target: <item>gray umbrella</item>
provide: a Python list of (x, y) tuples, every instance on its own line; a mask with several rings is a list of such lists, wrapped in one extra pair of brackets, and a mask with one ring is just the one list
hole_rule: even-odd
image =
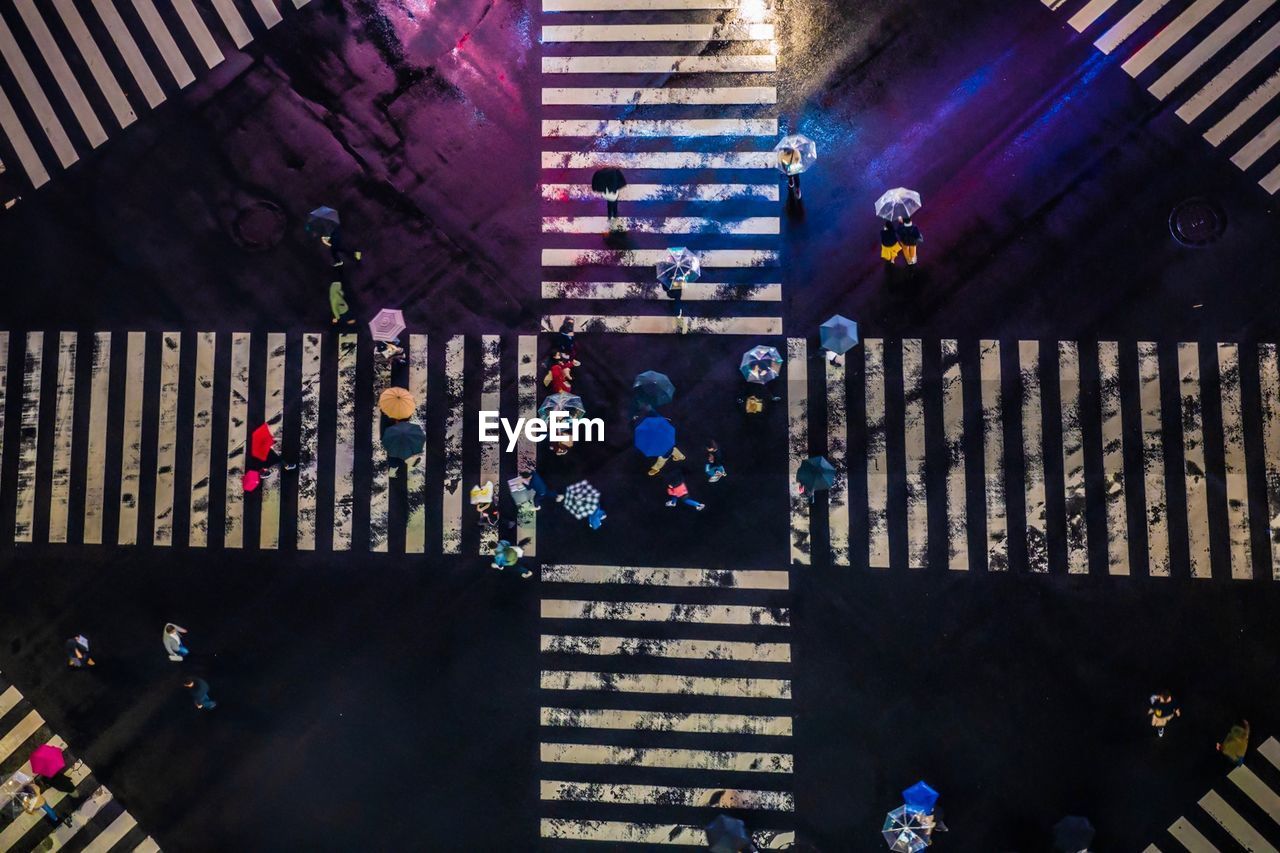
[(859, 337), (857, 323), (841, 315), (837, 314), (825, 321), (820, 328), (820, 339), (822, 347), (838, 354), (844, 353), (859, 343)]
[(307, 231), (322, 236), (331, 236), (338, 228), (340, 223), (338, 212), (332, 208), (325, 206), (321, 206), (310, 212), (306, 225)]
[(420, 425), (408, 422), (401, 422), (390, 426), (382, 432), (381, 442), (389, 457), (401, 459), (408, 459), (423, 451), (425, 444), (425, 433)]

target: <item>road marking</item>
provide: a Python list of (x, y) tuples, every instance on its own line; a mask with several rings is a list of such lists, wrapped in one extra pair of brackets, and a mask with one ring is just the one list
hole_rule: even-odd
[[(420, 464), (408, 470), (406, 478), (408, 517), (406, 529), (406, 553), (424, 553), (426, 537), (426, 464)], [(425, 430), (428, 423), (428, 336), (424, 334), (411, 334), (409, 341), (409, 390), (416, 403), (415, 419)], [(424, 455), (430, 450), (424, 446)]]
[[(680, 334), (694, 333), (711, 334), (773, 336), (780, 335), (782, 331), (782, 322), (780, 317), (692, 317), (678, 318), (671, 316), (643, 315), (608, 315), (574, 314), (579, 333)], [(564, 317), (560, 315), (543, 316), (542, 328), (557, 328)], [(686, 323), (680, 324), (679, 319), (684, 319)]]
[(44, 720), (36, 710), (31, 710), (0, 739), (0, 762), (5, 761), (44, 725)]
[(683, 10), (714, 9), (737, 9), (741, 0), (542, 0), (542, 12), (597, 12)]
[(371, 452), (370, 456), (371, 470), (369, 532), (369, 548), (371, 552), (387, 553), (388, 547), (389, 499), (388, 491), (389, 487), (388, 455), (381, 442), (382, 426), (382, 415), (378, 397), (383, 390), (391, 386), (392, 365), (389, 360), (375, 360), (373, 368), (373, 391), (371, 406)]
[[(267, 333), (267, 358), (265, 378), (264, 422), (272, 431), (282, 455), (284, 448), (284, 391), (286, 360), (286, 336), (282, 333)], [(261, 485), (260, 526), (259, 544), (261, 549), (274, 550), (279, 548), (282, 481), (285, 475), (283, 459), (272, 475), (264, 479)]]
[(0, 720), (22, 700), (22, 695), (15, 686), (9, 685), (0, 695)]
[[(1272, 122), (1252, 139), (1234, 155), (1230, 158), (1233, 163), (1243, 170), (1248, 169), (1260, 158), (1269, 151), (1280, 137), (1280, 117)], [(1272, 97), (1280, 88), (1278, 84), (1272, 93)]]
[(777, 89), (771, 86), (749, 87), (726, 87), (559, 87), (542, 89), (542, 105), (604, 105), (613, 106), (668, 105), (692, 106), (709, 105), (764, 105), (777, 103)]
[(41, 848), (52, 851), (61, 849), (77, 835), (114, 797), (105, 786), (98, 786), (71, 815), (67, 816), (59, 826), (41, 842)]
[(543, 137), (601, 137), (624, 138), (753, 136), (778, 136), (777, 119), (673, 119), (655, 120), (633, 119), (622, 120), (608, 119), (544, 119), (541, 124)]
[(238, 49), (242, 49), (252, 41), (252, 35), (232, 0), (211, 0), (212, 4)]
[[(792, 565), (809, 565), (811, 560), (810, 516), (812, 495), (801, 495), (798, 491), (797, 475), (801, 464), (809, 457), (807, 355), (806, 341), (802, 338), (788, 338), (787, 343), (787, 360), (786, 379), (788, 414), (788, 437), (790, 529), (790, 557)], [(781, 319), (776, 323), (777, 333), (781, 333)]]
[(7, 24), (0, 17), (0, 51), (9, 66), (10, 71), (17, 82), (63, 167), (68, 167), (77, 161), (78, 157), (39, 82), (27, 61)]
[(74, 420), (75, 407), (74, 402), (77, 344), (77, 332), (60, 332), (53, 446), (53, 459), (50, 488), (50, 511), (48, 541), (52, 543), (63, 543), (67, 541)]
[(624, 567), (563, 564), (543, 565), (541, 572), (541, 582), (626, 584), (630, 585), (743, 589), (789, 590), (789, 573), (783, 571), (736, 570), (689, 568)]
[(132, 0), (132, 4), (169, 69), (179, 87), (184, 88), (195, 80), (194, 75), (151, 0)]
[(20, 433), (14, 542), (32, 542), (37, 490), (37, 461), (43, 355), (43, 332), (28, 332), (26, 336), (26, 351), (24, 359), (23, 392), (21, 407)]
[[(537, 417), (537, 399), (539, 384), (538, 379), (540, 368), (538, 357), (537, 337), (533, 335), (520, 335), (518, 339), (517, 362), (517, 392), (518, 416), (527, 420)], [(537, 512), (530, 507), (517, 508), (517, 520), (516, 541), (521, 542), (527, 541), (523, 552), (530, 557), (536, 556)], [(516, 448), (518, 476), (537, 467), (537, 446), (522, 434)]]
[(122, 437), (120, 503), (117, 544), (136, 545), (141, 481), (142, 426), (145, 382), (146, 332), (129, 332), (127, 341), (126, 374)]
[(0, 128), (14, 150), (33, 187), (38, 188), (49, 180), (49, 175), (24, 129), (6, 93), (0, 88)]
[(1083, 32), (1115, 4), (1118, 0), (1091, 0), (1088, 4), (1075, 14), (1067, 23), (1078, 32)]
[(1168, 828), (1168, 832), (1190, 853), (1219, 853), (1219, 849), (1212, 844), (1191, 824), (1184, 817), (1180, 817), (1177, 821)]
[(685, 169), (694, 170), (711, 169), (776, 170), (777, 157), (771, 150), (748, 152), (632, 152), (610, 151), (565, 152), (541, 151), (541, 168), (546, 169), (594, 169), (609, 166), (633, 169)]
[[(626, 251), (579, 249), (542, 249), (542, 266), (565, 267), (595, 265), (626, 266), (654, 266), (668, 255), (667, 250), (655, 250), (639, 249)], [(775, 266), (779, 263), (778, 251), (753, 249), (712, 249), (697, 252), (702, 268), (749, 268)]]
[(242, 480), (246, 463), (246, 442), (248, 430), (248, 387), (251, 352), (251, 333), (240, 332), (232, 335), (229, 386), (227, 445), (225, 457), (226, 484), (224, 534), (224, 548), (243, 548), (243, 524), (244, 492)]
[(85, 544), (101, 544), (105, 495), (105, 464), (108, 418), (111, 351), (111, 332), (106, 332), (95, 333), (90, 374), (90, 408), (86, 458), (84, 528), (82, 539)]
[(173, 542), (173, 528), (178, 410), (179, 398), (181, 332), (166, 332), (162, 334), (161, 349), (160, 394), (157, 424), (157, 451), (155, 485), (153, 543), (158, 546), (171, 546)]
[(543, 671), (540, 678), (540, 688), (544, 690), (586, 690), (607, 692), (721, 696), (738, 698), (791, 699), (791, 680), (754, 678), (710, 677), (579, 671)]
[(651, 42), (759, 41), (769, 41), (775, 39), (774, 25), (761, 23), (751, 24), (728, 23), (724, 24), (640, 24), (575, 26), (557, 25), (542, 27), (541, 43), (626, 42), (632, 43)]
[[(676, 201), (689, 202), (717, 202), (747, 199), (765, 201), (779, 201), (779, 186), (775, 183), (715, 183), (699, 184), (677, 183), (661, 184), (649, 183), (645, 184), (627, 184), (619, 193), (620, 202)], [(541, 184), (542, 199), (550, 201), (599, 201), (602, 197), (587, 184), (561, 183)]]
[(323, 338), (321, 334), (309, 333), (303, 336), (300, 403), (300, 430), (298, 455), (297, 550), (314, 550), (316, 546), (318, 467), (318, 436), (320, 423), (321, 379), (323, 348)]
[(282, 17), (271, 0), (252, 0), (253, 5), (264, 25), (269, 29), (273, 27), (282, 21)]
[(1151, 342), (1139, 342), (1139, 396), (1142, 412), (1144, 483), (1146, 502), (1146, 522), (1149, 575), (1163, 577), (1170, 576), (1170, 559), (1171, 541), (1168, 526), (1168, 508), (1164, 470), (1164, 451), (1158, 353), (1158, 344)]
[(545, 653), (556, 654), (591, 655), (734, 661), (746, 661), (760, 663), (790, 663), (790, 644), (700, 640), (635, 638), (627, 637), (556, 635), (541, 635), (540, 650)]
[(1113, 575), (1126, 575), (1130, 574), (1124, 478), (1123, 434), (1119, 369), (1119, 347), (1115, 341), (1099, 341), (1098, 348), (1100, 383), (1099, 400), (1101, 408), (1104, 488), (1107, 524), (1107, 548), (1109, 573)]
[[(654, 234), (716, 234), (739, 235), (776, 235), (780, 233), (780, 219), (776, 217), (754, 217), (732, 220), (698, 217), (665, 217), (659, 218), (621, 217), (615, 221), (616, 226), (629, 233)], [(579, 217), (543, 217), (541, 227), (542, 233), (587, 234), (599, 234), (609, 231), (611, 224), (607, 217), (583, 216)]]
[(1235, 839), (1243, 848), (1251, 853), (1278, 853), (1276, 849), (1215, 791), (1211, 790), (1198, 802), (1201, 808)]
[(1038, 341), (1019, 341), (1019, 362), (1022, 403), (1021, 412), (1023, 441), (1026, 542), (1028, 565), (1030, 571), (1039, 573), (1048, 572), (1048, 547), (1046, 531), (1046, 503), (1044, 467), (1044, 444), (1041, 425), (1042, 405), (1039, 368), (1040, 364), (1040, 349)]
[[(482, 340), (482, 378), (481, 409), (485, 411), (499, 411), (501, 404), (501, 341), (498, 335), (483, 335)], [(500, 445), (496, 442), (480, 442), (480, 483), (492, 482), (494, 486), (494, 507), (501, 507), (500, 495), (504, 484), (502, 480), (500, 462)], [(497, 526), (484, 525), (480, 533), (479, 556), (490, 556), (495, 553), (499, 539)]]
[(1087, 574), (1089, 570), (1089, 559), (1087, 543), (1087, 500), (1084, 470), (1085, 466), (1080, 408), (1081, 391), (1078, 347), (1075, 341), (1062, 341), (1058, 343), (1059, 359), (1059, 385), (1063, 435), (1064, 500), (1068, 574)]
[(1120, 66), (1131, 76), (1136, 77), (1148, 68), (1162, 56), (1177, 42), (1221, 4), (1224, 0), (1197, 0), (1139, 49)]
[(1280, 742), (1273, 737), (1269, 737), (1258, 747), (1257, 752), (1269, 761), (1275, 768), (1280, 769)]
[(922, 343), (920, 339), (904, 339), (901, 344), (904, 397), (904, 439), (907, 522), (908, 567), (923, 568), (928, 565), (928, 515), (926, 478), (927, 450), (925, 424)]
[(589, 728), (612, 730), (653, 731), (691, 733), (737, 734), (760, 736), (793, 736), (792, 717), (707, 713), (686, 713), (662, 711), (548, 708), (544, 707), (540, 712), (540, 725), (548, 727)]
[(667, 622), (782, 627), (790, 626), (789, 608), (736, 605), (697, 604), (561, 599), (542, 599), (540, 617), (546, 619), (575, 619)]
[(1264, 477), (1268, 502), (1268, 528), (1273, 579), (1280, 580), (1280, 361), (1276, 344), (1259, 344), (1259, 377), (1264, 448)]
[[(1235, 107), (1204, 134), (1204, 138), (1216, 147), (1234, 133), (1280, 93), (1280, 71), (1277, 71), (1254, 90)], [(1234, 163), (1239, 155), (1239, 151), (1232, 159)]]
[(838, 566), (850, 566), (850, 512), (848, 504), (848, 420), (845, 362), (841, 361), (838, 365), (824, 359), (826, 385), (827, 459), (837, 471), (835, 481), (828, 494), (828, 518), (829, 544), (832, 564)]
[[(0, 832), (0, 850), (5, 851), (11, 850), (28, 833), (38, 824), (47, 819), (42, 810), (38, 810), (33, 814), (21, 813)], [(88, 766), (79, 762), (64, 773), (73, 786), (79, 786), (89, 774)], [(46, 804), (54, 810), (67, 795), (62, 792), (52, 788), (42, 791)], [(54, 850), (58, 848), (58, 844), (52, 844), (42, 849)]]
[[(131, 853), (160, 853), (160, 848), (149, 835), (148, 837), (135, 848)], [(296, 6), (302, 4), (310, 0), (294, 0)]]
[(884, 339), (863, 339), (867, 478), (868, 516), (868, 566), (872, 568), (888, 568), (890, 557), (888, 530), (888, 483), (889, 473), (886, 444), (885, 419), (886, 405), (885, 394)]
[(224, 57), (207, 27), (191, 0), (171, 0), (173, 7), (178, 14), (205, 62), (210, 70), (223, 61)]
[(462, 454), (464, 387), (464, 336), (451, 336), (446, 344), (445, 363), (445, 399), (446, 409), (442, 514), (442, 549), (445, 554), (461, 554), (463, 490), (463, 458)]
[(1191, 123), (1250, 72), (1265, 58), (1271, 55), (1280, 45), (1280, 23), (1277, 23), (1242, 52), (1224, 69), (1176, 110), (1176, 114), (1186, 122)]
[(334, 486), (333, 551), (350, 551), (352, 544), (352, 526), (354, 507), (354, 468), (355, 452), (356, 384), (358, 361), (358, 336), (352, 332), (339, 335), (337, 377), (336, 435), (334, 465)]
[[(547, 299), (668, 300), (669, 296), (657, 281), (605, 282), (583, 281), (543, 281), (542, 286), (542, 298)], [(744, 301), (779, 302), (782, 298), (781, 283), (696, 283), (684, 285), (682, 301)]]
[(91, 146), (96, 148), (106, 141), (107, 135), (98, 119), (42, 16), (31, 0), (13, 0), (15, 5), (44, 61)]
[[(615, 821), (552, 819), (542, 818), (540, 824), (540, 837), (553, 839), (692, 846), (705, 849), (707, 845), (705, 828), (697, 826), (646, 824)], [(764, 837), (768, 834), (756, 833), (755, 847), (766, 850), (783, 849), (794, 844), (794, 832), (787, 832)]]
[[(164, 102), (165, 95), (142, 55), (130, 32), (113, 4), (112, 0), (91, 0), (99, 17), (112, 39), (118, 51), (148, 103), (149, 107), (154, 108)], [(71, 0), (54, 0), (58, 3), (70, 5)]]
[(1200, 393), (1198, 343), (1178, 343), (1184, 467), (1190, 567), (1192, 578), (1211, 578), (1210, 538), (1207, 502), (1207, 487), (1202, 419), (1202, 405)]
[(3, 457), (5, 422), (6, 399), (8, 379), (9, 351), (9, 331), (0, 331), (0, 471), (3, 471)]
[(1248, 501), (1248, 492), (1241, 399), (1238, 345), (1219, 343), (1218, 348), (1222, 420), (1224, 439), (1224, 475), (1227, 503), (1231, 574), (1234, 579), (1249, 579), (1253, 577)]
[(1270, 193), (1273, 194), (1280, 190), (1280, 164), (1259, 181), (1259, 185), (1265, 189)]
[(1250, 769), (1243, 765), (1239, 765), (1229, 773), (1228, 778), (1256, 804), (1270, 816), (1275, 823), (1280, 824), (1280, 796)]
[(947, 565), (950, 570), (967, 571), (969, 567), (967, 500), (967, 483), (965, 466), (963, 381), (957, 339), (945, 339), (941, 341), (943, 439), (947, 450), (944, 462), (946, 469), (946, 498), (945, 511), (947, 519), (948, 541)]
[(137, 117), (127, 98), (90, 33), (82, 17), (71, 0), (53, 0), (54, 6), (98, 85), (121, 128), (128, 127)]
[(1000, 350), (999, 340), (980, 340), (980, 381), (982, 408), (987, 532), (988, 571), (1004, 571), (1008, 569), (1008, 534), (1005, 501), (1005, 478), (1003, 425), (1002, 421), (1003, 393), (1001, 383)]
[(716, 788), (681, 787), (606, 783), (590, 783), (541, 780), (540, 785), (540, 799), (547, 801), (592, 802), (619, 804), (672, 806), (701, 808), (794, 811), (794, 797), (789, 792)]
[(1140, 4), (1133, 9), (1099, 39), (1094, 42), (1094, 46), (1107, 55), (1127, 39), (1158, 12), (1170, 0), (1143, 0)]
[(608, 56), (542, 57), (542, 74), (569, 73), (651, 73), (658, 74), (681, 73), (771, 73), (777, 70), (776, 56), (772, 54), (730, 55)]
[(788, 774), (792, 772), (792, 755), (785, 753), (753, 752), (740, 752), (719, 750), (625, 747), (589, 744), (540, 743), (540, 762), (555, 763), (673, 768), (683, 769)]
[(121, 813), (84, 848), (80, 853), (107, 853), (137, 826), (136, 820), (127, 811)]
[(1250, 0), (1205, 38), (1201, 40), (1176, 63), (1150, 86), (1148, 91), (1157, 98), (1163, 100), (1200, 68), (1205, 66), (1217, 53), (1246, 28), (1260, 18), (1277, 0)]

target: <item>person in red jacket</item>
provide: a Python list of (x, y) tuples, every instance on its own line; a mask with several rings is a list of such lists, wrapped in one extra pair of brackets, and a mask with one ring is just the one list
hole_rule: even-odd
[(565, 362), (558, 362), (550, 368), (551, 379), (550, 388), (552, 393), (569, 393), (572, 389), (572, 364)]

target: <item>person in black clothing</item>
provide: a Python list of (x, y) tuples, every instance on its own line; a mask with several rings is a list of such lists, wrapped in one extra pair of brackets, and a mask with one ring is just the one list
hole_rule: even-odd
[(891, 221), (885, 220), (880, 233), (881, 245), (881, 258), (892, 266), (903, 249), (899, 241), (897, 230)]
[(196, 708), (200, 710), (212, 710), (218, 705), (209, 695), (209, 685), (203, 678), (189, 677), (183, 683), (194, 703)]
[(1150, 707), (1147, 713), (1151, 719), (1151, 725), (1156, 729), (1157, 737), (1163, 737), (1168, 723), (1181, 714), (1180, 708), (1177, 702), (1168, 691), (1161, 691), (1150, 696)]
[(321, 236), (321, 242), (329, 248), (333, 262), (334, 267), (344, 266), (345, 257), (349, 257), (358, 262), (363, 258), (360, 250), (349, 247), (342, 238), (342, 231), (336, 227), (329, 236)]
[(899, 225), (896, 230), (898, 240), (902, 246), (902, 251), (908, 265), (915, 265), (917, 261), (917, 247), (924, 239), (920, 229), (913, 224), (911, 217), (899, 217)]

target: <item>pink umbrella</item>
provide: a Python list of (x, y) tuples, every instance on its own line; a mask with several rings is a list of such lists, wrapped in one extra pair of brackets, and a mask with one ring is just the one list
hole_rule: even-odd
[(369, 324), (374, 341), (394, 341), (406, 328), (402, 311), (398, 309), (391, 309), (383, 308)]
[(30, 756), (30, 764), (34, 774), (47, 777), (52, 777), (62, 770), (67, 764), (62, 750), (49, 744), (45, 744), (36, 748)]

